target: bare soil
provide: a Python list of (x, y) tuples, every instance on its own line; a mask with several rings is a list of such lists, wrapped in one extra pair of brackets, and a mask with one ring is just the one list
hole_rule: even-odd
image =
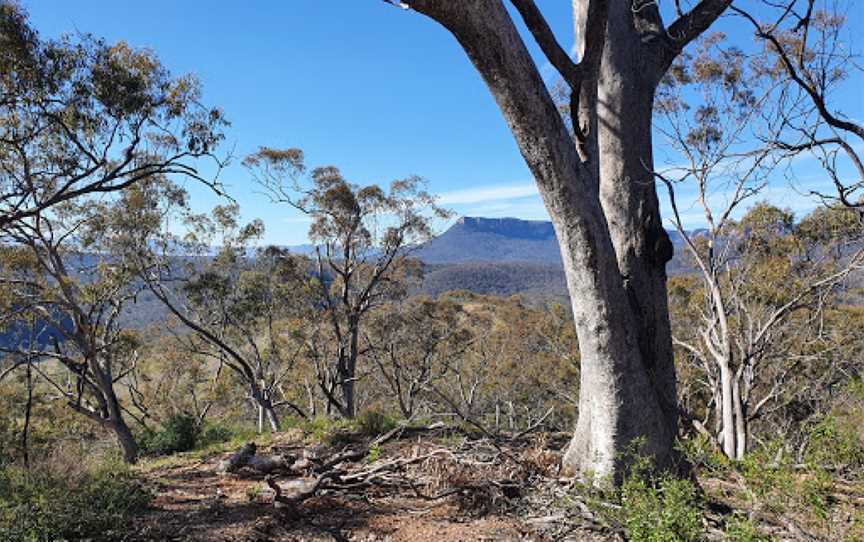
[[(237, 450), (207, 455), (186, 454), (140, 466), (141, 474), (155, 496), (151, 508), (129, 526), (129, 541), (269, 542), (274, 541), (532, 541), (571, 540), (598, 541), (623, 540), (621, 527), (611, 527), (589, 508), (572, 480), (557, 477), (561, 443), (544, 437), (505, 444), (444, 435), (427, 434), (388, 441), (362, 459), (340, 463), (334, 467), (349, 474), (379, 472), (360, 483), (326, 487), (295, 506), (276, 507), (274, 491), (269, 488), (263, 474), (248, 469), (226, 474), (219, 465)], [(706, 540), (727, 540), (723, 526), (734, 511), (748, 515), (759, 527), (759, 533), (771, 540), (858, 540), (864, 511), (864, 484), (835, 482), (827, 496), (824, 514), (803, 513), (767, 495), (759, 499), (747, 481), (735, 472), (701, 474), (697, 482), (704, 494)], [(330, 457), (347, 449), (368, 449), (369, 439), (350, 435), (326, 445), (305, 441), (302, 433), (287, 432), (257, 451), (261, 454), (296, 454), (303, 451)], [(283, 473), (275, 478), (283, 490), (302, 475)], [(811, 481), (804, 474), (793, 482), (803, 488)]]
[[(130, 540), (141, 541), (171, 540), (219, 542), (224, 541), (397, 541), (503, 541), (552, 540), (541, 532), (545, 519), (527, 517), (515, 502), (508, 502), (505, 496), (481, 491), (454, 495), (439, 499), (418, 496), (409, 489), (371, 487), (360, 493), (329, 491), (303, 501), (296, 511), (287, 511), (273, 506), (273, 493), (264, 482), (263, 474), (246, 471), (231, 475), (221, 472), (220, 465), (232, 452), (227, 452), (203, 458), (178, 459), (165, 465), (143, 466), (143, 473), (155, 495), (151, 509), (130, 526)], [(462, 468), (432, 458), (413, 470), (420, 473), (424, 491), (432, 492), (458, 484), (473, 487), (474, 478)], [(391, 442), (380, 448), (380, 462), (392, 457), (419, 456), (442, 446), (438, 442), (413, 440)], [(494, 478), (507, 478), (506, 462), (490, 461), (482, 465), (478, 459), (477, 473)], [(260, 453), (275, 453), (304, 446), (303, 442), (287, 436), (262, 449)], [(590, 529), (572, 540), (615, 540)]]

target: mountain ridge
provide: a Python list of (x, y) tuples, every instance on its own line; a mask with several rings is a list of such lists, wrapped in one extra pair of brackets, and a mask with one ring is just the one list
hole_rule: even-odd
[[(471, 262), (501, 263), (506, 262), (525, 262), (563, 267), (559, 246), (552, 222), (539, 220), (525, 220), (511, 217), (494, 218), (462, 216), (450, 228), (415, 250), (414, 256), (427, 264), (447, 264)], [(677, 231), (667, 231), (676, 253), (680, 253), (683, 246), (683, 238)], [(677, 268), (677, 262), (673, 262), (671, 268)]]

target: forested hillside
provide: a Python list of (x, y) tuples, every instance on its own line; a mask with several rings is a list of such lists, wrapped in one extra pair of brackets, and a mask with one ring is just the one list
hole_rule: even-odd
[[(108, 541), (487, 540), (619, 540), (637, 542), (864, 541), (864, 167), (860, 101), (845, 100), (863, 81), (853, 38), (860, 26), (852, 4), (819, 0), (572, 1), (414, 0), (339, 4), (265, 2), (224, 15), (225, 6), (188, 3), (81, 10), (82, 21), (110, 21), (111, 36), (159, 40), (167, 51), (98, 37), (71, 25), (62, 36), (51, 34), (64, 20), (34, 1), (0, 0), (0, 542)], [(458, 179), (495, 169), (511, 151), (536, 184), (463, 186)], [(196, 76), (175, 74), (173, 64), (191, 66), (219, 88), (210, 93)], [(402, 170), (409, 155), (434, 173), (433, 181)], [(483, 213), (534, 216), (542, 203), (551, 221), (474, 216)], [(479, 124), (491, 107), (507, 145)], [(428, 70), (439, 80), (412, 93), (414, 72)], [(435, 101), (453, 83), (467, 104)], [(558, 42), (562, 27), (575, 29), (574, 46)], [(240, 119), (210, 101), (215, 95), (234, 107)], [(273, 145), (302, 140), (311, 150)]]

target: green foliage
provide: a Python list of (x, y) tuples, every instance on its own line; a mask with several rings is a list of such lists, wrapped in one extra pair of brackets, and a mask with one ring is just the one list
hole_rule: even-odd
[(736, 465), (746, 482), (751, 498), (758, 504), (776, 513), (786, 513), (792, 510), (812, 513), (820, 520), (828, 519), (831, 504), (830, 497), (834, 482), (831, 474), (820, 466), (811, 465), (805, 469), (796, 468), (779, 450), (784, 445), (780, 440), (767, 444), (748, 455)]
[(126, 466), (111, 463), (72, 478), (65, 472), (30, 472), (12, 467), (0, 471), (0, 540), (31, 542), (74, 540), (110, 541), (120, 539), (129, 529), (128, 519), (148, 505), (151, 495), (141, 486), (133, 473)]
[(746, 516), (737, 512), (729, 518), (726, 523), (725, 535), (730, 542), (770, 542), (771, 538), (761, 535), (751, 520)]
[(628, 539), (635, 542), (682, 542), (699, 540), (703, 532), (701, 502), (697, 488), (690, 481), (676, 478), (667, 474), (657, 474), (652, 471), (650, 458), (639, 457), (635, 461), (628, 476), (624, 481), (620, 489), (621, 503), (621, 521), (626, 531)]
[(366, 459), (368, 463), (374, 463), (380, 458), (381, 454), (381, 448), (377, 444), (370, 447), (368, 455)]
[[(81, 203), (90, 194), (103, 194), (127, 189), (132, 184), (167, 174), (198, 178), (191, 168), (194, 159), (210, 155), (223, 138), (222, 129), (227, 125), (220, 110), (202, 107), (200, 83), (192, 76), (173, 77), (149, 49), (134, 49), (122, 41), (111, 44), (90, 35), (80, 33), (44, 41), (31, 26), (25, 11), (15, 2), (0, 2), (0, 77), (0, 138), (7, 142), (14, 135), (17, 151), (8, 145), (0, 146), (0, 165), (6, 174), (0, 177), (0, 193), (19, 195), (15, 201), (0, 198), (0, 226), (21, 220), (46, 207), (60, 208), (64, 202)], [(57, 182), (56, 170), (67, 172), (66, 182)]]
[(691, 438), (685, 438), (677, 441), (676, 446), (688, 463), (695, 467), (702, 467), (717, 472), (724, 472), (731, 467), (731, 461), (713, 444), (703, 435), (699, 434)]
[(333, 444), (345, 440), (352, 428), (352, 424), (350, 420), (330, 418), (325, 416), (316, 416), (316, 417), (306, 421), (300, 426), (305, 434), (318, 442)]
[(196, 443), (196, 448), (201, 448), (229, 441), (234, 438), (238, 432), (238, 430), (222, 423), (205, 424), (198, 437)]
[(859, 469), (864, 467), (864, 444), (861, 440), (861, 429), (851, 419), (830, 414), (817, 424), (810, 433), (810, 440), (805, 459), (809, 464), (821, 466), (839, 466), (850, 469)]
[(369, 436), (377, 436), (385, 433), (395, 428), (398, 424), (393, 418), (385, 414), (379, 410), (371, 409), (363, 412), (357, 417), (355, 421), (358, 431), (363, 434)]
[[(159, 431), (146, 433), (141, 440), (141, 450), (152, 455), (167, 455), (175, 453), (189, 451), (194, 449), (201, 433), (200, 427), (194, 417), (184, 414), (176, 414), (169, 417)], [(210, 434), (211, 438), (215, 435)]]
[(782, 454), (778, 454), (778, 450), (783, 446), (783, 442), (779, 440), (765, 444), (752, 453), (746, 455), (744, 459), (736, 463), (737, 470), (741, 473), (754, 497), (765, 502), (768, 508), (781, 513), (790, 502), (786, 499), (768, 498), (772, 496), (793, 496), (796, 491), (795, 474)]
[(260, 485), (251, 485), (246, 488), (245, 495), (249, 502), (256, 502), (260, 499), (263, 494), (263, 491)]
[(185, 414), (176, 414), (169, 417), (160, 430), (145, 433), (140, 440), (141, 449), (144, 453), (154, 456), (163, 456), (183, 452), (207, 449), (231, 441), (246, 441), (253, 440), (258, 436), (255, 430), (250, 428), (219, 421), (207, 423), (203, 426), (199, 426), (195, 418)]

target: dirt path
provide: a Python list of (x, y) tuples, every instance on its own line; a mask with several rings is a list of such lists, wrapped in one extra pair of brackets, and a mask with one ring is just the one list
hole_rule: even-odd
[(374, 490), (358, 496), (323, 495), (304, 501), (300, 516), (291, 516), (272, 505), (272, 494), (260, 475), (232, 475), (219, 472), (219, 463), (230, 454), (226, 453), (206, 458), (146, 470), (145, 475), (156, 496), (151, 509), (133, 527), (135, 534), (131, 539), (140, 541), (173, 540), (218, 542), (225, 541), (329, 541), (333, 540), (402, 541), (545, 540), (532, 531), (529, 524), (516, 517), (492, 514), (481, 516), (467, 513), (454, 503), (447, 500), (432, 502), (404, 495), (385, 494)]

